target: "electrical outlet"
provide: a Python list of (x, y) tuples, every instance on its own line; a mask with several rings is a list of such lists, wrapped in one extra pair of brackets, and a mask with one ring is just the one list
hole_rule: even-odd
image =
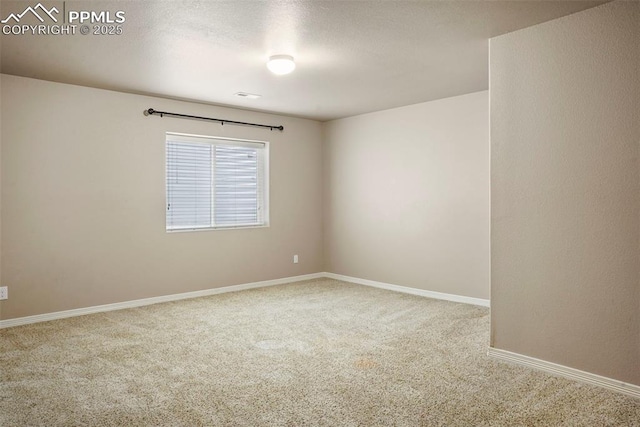
[(0, 287), (0, 300), (7, 300), (8, 298), (8, 287), (6, 286), (2, 286), (4, 287)]
[(298, 263), (298, 256), (297, 254), (293, 256), (293, 263), (296, 264)]

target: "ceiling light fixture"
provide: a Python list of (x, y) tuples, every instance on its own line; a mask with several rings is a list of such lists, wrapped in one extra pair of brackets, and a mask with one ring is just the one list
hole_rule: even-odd
[(278, 75), (282, 75), (290, 73), (294, 70), (296, 66), (293, 57), (289, 55), (275, 55), (270, 57), (267, 63), (267, 68), (273, 73)]

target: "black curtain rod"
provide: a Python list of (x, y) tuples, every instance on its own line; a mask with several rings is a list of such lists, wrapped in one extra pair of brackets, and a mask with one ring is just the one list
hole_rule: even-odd
[(222, 126), (226, 123), (230, 124), (250, 126), (254, 127), (267, 128), (271, 130), (278, 130), (283, 131), (284, 129), (283, 125), (278, 126), (253, 123), (221, 119), (190, 115), (160, 111), (150, 108), (144, 111), (144, 115), (160, 115), (160, 117), (168, 116), (172, 117), (193, 119), (211, 121), (220, 122)]

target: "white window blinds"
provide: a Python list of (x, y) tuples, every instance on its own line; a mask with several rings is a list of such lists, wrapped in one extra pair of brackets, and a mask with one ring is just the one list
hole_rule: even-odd
[(166, 230), (175, 230), (262, 226), (268, 224), (268, 215), (267, 144), (263, 142), (233, 140), (172, 134), (167, 134), (166, 143), (166, 183), (167, 195), (166, 218)]

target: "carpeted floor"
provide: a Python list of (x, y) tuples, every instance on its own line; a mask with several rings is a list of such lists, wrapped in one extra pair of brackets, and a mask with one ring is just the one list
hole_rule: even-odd
[(0, 330), (0, 426), (561, 426), (640, 426), (640, 401), (615, 393), (492, 360), (486, 356), (489, 328), (489, 309), (451, 303), (324, 279), (60, 320)]

